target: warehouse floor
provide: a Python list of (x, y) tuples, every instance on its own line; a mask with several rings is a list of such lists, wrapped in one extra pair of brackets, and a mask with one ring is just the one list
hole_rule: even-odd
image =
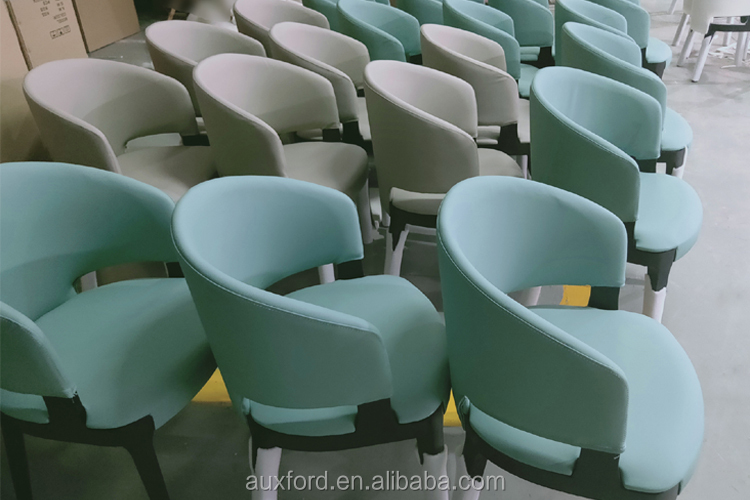
[[(734, 68), (732, 59), (709, 58), (700, 84), (691, 83), (692, 61), (684, 68), (670, 67), (663, 78), (669, 89), (669, 105), (692, 124), (695, 137), (684, 178), (696, 188), (704, 204), (704, 221), (701, 236), (693, 250), (673, 267), (663, 323), (674, 333), (692, 359), (702, 383), (706, 408), (705, 445), (695, 476), (680, 498), (687, 500), (743, 500), (750, 497), (750, 331), (750, 155), (750, 67)], [(251, 497), (245, 486), (249, 470), (247, 456), (248, 426), (225, 404), (193, 403), (156, 433), (156, 449), (173, 499), (235, 499)], [(126, 451), (27, 439), (34, 491), (37, 499), (115, 500), (147, 498)], [(283, 452), (281, 472), (316, 476), (328, 470), (329, 480), (340, 475), (371, 477), (396, 470), (405, 475), (419, 474), (421, 470), (412, 441), (343, 452), (319, 453)], [(418, 286), (441, 308), (435, 244), (425, 237), (409, 239), (402, 274)], [(574, 497), (536, 486), (490, 466), (486, 473), (505, 477), (505, 491), (483, 493), (482, 499), (565, 499)], [(141, 33), (96, 52), (93, 56), (141, 65), (150, 65)], [(281, 500), (324, 498), (422, 498), (422, 492), (342, 492), (294, 491), (280, 493)], [(652, 12), (652, 35), (670, 43), (680, 14), (666, 15), (670, 0), (642, 0), (642, 4)], [(628, 283), (621, 296), (621, 309), (640, 311), (643, 269), (633, 266), (628, 269)], [(365, 250), (368, 275), (381, 271), (384, 242), (382, 236)], [(460, 428), (448, 427), (446, 433), (453, 464), (455, 451), (464, 439)], [(10, 500), (14, 498), (4, 453), (0, 497)], [(557, 286), (543, 291), (542, 302), (559, 304), (564, 292)]]

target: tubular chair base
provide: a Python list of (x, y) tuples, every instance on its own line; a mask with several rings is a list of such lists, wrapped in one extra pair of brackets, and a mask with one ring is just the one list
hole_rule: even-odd
[(399, 276), (405, 243), (408, 236), (407, 225), (435, 229), (437, 226), (437, 215), (428, 215), (411, 213), (400, 209), (396, 207), (391, 203), (389, 207), (390, 223), (388, 229), (385, 267), (384, 272), (395, 276)]
[(675, 175), (675, 171), (684, 167), (687, 159), (687, 148), (676, 151), (662, 151), (661, 155), (657, 162), (666, 163), (666, 173), (669, 175)]
[[(470, 425), (467, 425), (463, 455), (468, 473), (471, 477), (482, 476), (488, 460), (504, 470), (518, 477), (551, 489), (597, 500), (676, 500), (679, 490), (679, 484), (667, 491), (652, 494), (628, 490), (623, 487), (619, 466), (619, 456), (603, 452), (586, 449), (582, 449), (571, 476), (551, 472), (522, 463), (493, 448), (479, 437)], [(463, 498), (476, 498), (466, 494)]]
[(152, 417), (148, 416), (126, 426), (114, 429), (91, 429), (86, 427), (86, 412), (77, 396), (71, 399), (51, 397), (45, 397), (50, 423), (40, 424), (23, 421), (0, 413), (0, 420), (13, 483), (18, 500), (31, 500), (32, 496), (30, 479), (24, 441), (24, 434), (50, 440), (74, 443), (125, 448), (132, 457), (150, 500), (169, 500), (169, 496), (153, 445), (153, 437), (155, 429)]
[(546, 47), (540, 47), (539, 55), (536, 61), (531, 61), (527, 63), (530, 65), (541, 69), (546, 67), (555, 65), (555, 59), (552, 53), (552, 46)]

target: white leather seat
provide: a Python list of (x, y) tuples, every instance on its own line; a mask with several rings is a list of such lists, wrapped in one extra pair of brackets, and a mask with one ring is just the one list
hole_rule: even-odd
[[(426, 24), (421, 27), (421, 41), (424, 65), (455, 76), (469, 83), (475, 91), (478, 117), (478, 144), (485, 146), (494, 146), (509, 154), (523, 156), (528, 154), (529, 138), (528, 101), (520, 99), (518, 95), (518, 85), (514, 78), (506, 72), (506, 62), (503, 47), (496, 42), (477, 34), (453, 27), (431, 24)], [(504, 136), (504, 141), (499, 141), (502, 127), (507, 127), (511, 143)]]
[(237, 53), (262, 56), (266, 55), (264, 48), (260, 42), (245, 35), (213, 25), (190, 21), (162, 21), (150, 25), (144, 32), (149, 51), (155, 70), (178, 80), (188, 89), (197, 115), (201, 116), (193, 88), (192, 72), (197, 63), (210, 56), (223, 53)]
[(176, 201), (191, 187), (216, 175), (210, 148), (206, 146), (152, 146), (132, 152), (127, 151), (127, 143), (133, 139), (160, 134), (177, 133), (184, 137), (198, 135), (195, 113), (187, 89), (177, 80), (148, 69), (118, 62), (94, 59), (69, 59), (50, 62), (33, 69), (24, 80), (24, 92), (46, 147), (55, 161), (96, 167), (139, 179), (161, 189)]
[(301, 67), (319, 74), (329, 80), (333, 86), (336, 97), (340, 120), (344, 127), (345, 140), (349, 141), (349, 135), (353, 132), (358, 132), (358, 142), (371, 140), (364, 98), (357, 97), (357, 90), (364, 87), (364, 69), (370, 61), (367, 47), (357, 40), (337, 32), (310, 25), (290, 22), (282, 22), (274, 26), (270, 32), (271, 55), (275, 58)]
[(295, 178), (334, 188), (345, 193), (357, 203), (365, 242), (371, 241), (371, 224), (367, 183), (367, 154), (358, 146), (336, 142), (306, 142), (284, 145), (279, 134), (290, 134), (301, 130), (320, 129), (338, 136), (340, 124), (334, 91), (330, 82), (318, 74), (287, 63), (262, 57), (234, 54), (221, 54), (205, 59), (195, 69), (194, 76), (196, 93), (203, 113), (206, 129), (211, 142), (219, 175), (268, 175)]
[(293, 1), (265, 0), (238, 0), (234, 6), (235, 19), (239, 32), (259, 40), (263, 45), (267, 53), (271, 52), (269, 33), (273, 26), (278, 23), (287, 21), (308, 24), (327, 29), (330, 28), (327, 18), (322, 14)]
[[(503, 175), (522, 176), (521, 168), (506, 154), (499, 151), (478, 148), (476, 143), (478, 118), (475, 94), (470, 84), (456, 77), (427, 67), (395, 61), (373, 61), (365, 68), (365, 90), (381, 199), (383, 209), (391, 218), (387, 245), (386, 272), (399, 275), (401, 257), (410, 226), (433, 225), (440, 199), (456, 183), (467, 178), (480, 175)], [(432, 221), (412, 215), (433, 217)]]

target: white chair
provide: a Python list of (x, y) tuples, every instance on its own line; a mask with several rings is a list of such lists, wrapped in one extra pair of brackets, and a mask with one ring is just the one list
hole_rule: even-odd
[(750, 29), (750, 19), (746, 19), (742, 24), (714, 23), (714, 18), (750, 17), (750, 0), (692, 0), (689, 22), (691, 28), (680, 56), (677, 66), (682, 66), (692, 51), (696, 34), (700, 34), (704, 36), (692, 78), (693, 83), (700, 79), (714, 35), (718, 32), (739, 32), (736, 51), (736, 64), (740, 65), (747, 51), (748, 33)]
[(343, 142), (363, 145), (371, 140), (369, 123), (364, 97), (358, 97), (358, 90), (364, 87), (364, 69), (370, 61), (367, 48), (363, 43), (343, 34), (315, 26), (290, 22), (284, 22), (275, 25), (270, 32), (271, 54), (274, 58), (312, 71), (328, 79), (333, 86), (343, 131)]
[(467, 81), (474, 90), (477, 104), (478, 120), (478, 145), (493, 147), (510, 155), (523, 157), (522, 167), (527, 178), (527, 161), (530, 140), (529, 121), (529, 101), (519, 98), (517, 81), (506, 71), (505, 56), (502, 46), (494, 41), (477, 34), (456, 28), (433, 24), (426, 24), (421, 27), (421, 41), (424, 65), (447, 73)]
[(521, 169), (512, 158), (502, 152), (486, 148), (478, 149), (475, 141), (478, 121), (475, 94), (470, 84), (456, 77), (431, 68), (397, 61), (372, 61), (365, 70), (365, 90), (381, 199), (384, 212), (390, 214), (390, 225), (387, 239), (385, 273), (399, 275), (405, 243), (410, 231), (434, 234), (437, 212), (445, 193), (455, 184), (464, 179), (480, 175), (506, 175), (522, 177)]
[(197, 116), (201, 115), (193, 87), (192, 73), (195, 66), (204, 59), (213, 55), (224, 53), (238, 53), (251, 55), (266, 56), (265, 51), (261, 43), (254, 39), (242, 34), (211, 25), (192, 21), (162, 21), (150, 25), (145, 31), (146, 41), (155, 70), (180, 81), (189, 91)]
[[(221, 54), (205, 59), (194, 70), (195, 89), (215, 156), (218, 173), (222, 176), (237, 175), (266, 175), (295, 178), (332, 188), (347, 194), (358, 206), (364, 243), (371, 243), (371, 219), (367, 181), (367, 154), (358, 146), (336, 142), (340, 136), (340, 124), (334, 91), (330, 82), (321, 76), (305, 69), (279, 61), (261, 57), (236, 54)], [(311, 129), (323, 129), (324, 141), (283, 144), (280, 135)]]
[[(211, 148), (204, 146), (190, 146), (185, 144), (197, 143), (198, 126), (188, 90), (177, 80), (148, 69), (124, 63), (95, 59), (66, 59), (47, 63), (30, 71), (24, 81), (24, 92), (46, 147), (54, 160), (104, 169), (131, 177), (161, 189), (176, 201), (191, 187), (215, 176)], [(171, 146), (129, 147), (128, 143), (134, 139), (169, 133), (182, 135), (182, 141)]]
[[(676, 46), (682, 38), (683, 35), (688, 22), (692, 5), (692, 0), (683, 0), (683, 13), (677, 28), (674, 39), (673, 38), (672, 46)], [(676, 4), (677, 0), (673, 0), (672, 8), (670, 10), (670, 14), (673, 13), (675, 4)]]
[(264, 46), (266, 53), (270, 53), (270, 43), (269, 32), (275, 24), (286, 21), (308, 24), (323, 28), (330, 29), (327, 18), (322, 14), (293, 1), (267, 0), (238, 0), (234, 6), (235, 19), (239, 32), (259, 40)]

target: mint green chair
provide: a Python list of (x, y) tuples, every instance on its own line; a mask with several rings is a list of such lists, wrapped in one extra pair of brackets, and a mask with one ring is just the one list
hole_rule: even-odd
[(563, 52), (560, 65), (576, 68), (605, 76), (629, 85), (650, 95), (658, 101), (661, 107), (663, 124), (662, 130), (660, 162), (665, 162), (667, 173), (682, 177), (688, 149), (692, 141), (693, 135), (690, 125), (682, 116), (667, 106), (667, 88), (661, 79), (652, 72), (641, 66), (641, 51), (635, 42), (613, 33), (591, 26), (578, 23), (569, 22), (564, 25), (561, 33)]
[(59, 163), (15, 163), (0, 165), (0, 331), (2, 376), (0, 382), (2, 431), (17, 499), (32, 499), (23, 435), (76, 443), (124, 447), (131, 455), (151, 500), (169, 499), (153, 446), (153, 433), (186, 406), (212, 374), (216, 366), (184, 278), (142, 279), (117, 282), (76, 293), (73, 283), (81, 276), (108, 266), (134, 262), (177, 262), (177, 256), (169, 231), (174, 202), (157, 189), (121, 175), (87, 167)]
[[(459, 475), (464, 463), (471, 478), (483, 475), (487, 459), (512, 474), (540, 485), (586, 498), (629, 500), (672, 500), (684, 489), (698, 461), (704, 433), (704, 408), (700, 383), (690, 359), (672, 334), (656, 321), (641, 315), (617, 310), (619, 288), (624, 284), (628, 237), (620, 220), (613, 213), (577, 195), (535, 182), (505, 178), (472, 178), (457, 185), (445, 196), (438, 219), (438, 247), (452, 386), (466, 435)], [(592, 285), (589, 307), (544, 306), (525, 308), (507, 294), (536, 285)], [(456, 492), (455, 500), (477, 499), (479, 490)], [(547, 82), (544, 69), (532, 88)]]
[(670, 45), (661, 40), (650, 36), (650, 13), (640, 5), (639, 0), (591, 0), (591, 1), (621, 14), (627, 20), (627, 33), (638, 45), (641, 49), (643, 57), (643, 66), (657, 74), (660, 78), (672, 60), (672, 51)]
[[(231, 397), (246, 417), (252, 433), (252, 454), (258, 476), (276, 476), (282, 448), (306, 451), (340, 450), (415, 438), (430, 475), (444, 474), (447, 455), (443, 444), (442, 417), (450, 394), (444, 329), (440, 316), (427, 298), (405, 279), (387, 275), (362, 277), (363, 250), (355, 205), (342, 192), (289, 178), (248, 177), (218, 179), (189, 192), (175, 210), (172, 227), (190, 289)], [(300, 271), (333, 263), (337, 266), (339, 281), (302, 289), (283, 297), (265, 290), (275, 282)], [(432, 498), (447, 500), (447, 492), (434, 492)], [(275, 492), (259, 492), (260, 498), (275, 498)]]
[[(570, 22), (575, 22), (594, 26), (614, 33), (625, 34), (627, 30), (627, 21), (625, 17), (618, 13), (602, 6), (586, 0), (557, 0), (555, 6), (555, 33), (562, 34), (562, 28), (565, 23)], [(562, 56), (561, 37), (557, 36), (555, 39), (555, 54), (558, 59)]]
[(655, 161), (660, 156), (662, 123), (661, 106), (656, 99), (630, 86), (602, 76), (572, 68), (556, 67), (542, 69), (532, 85), (530, 117), (532, 172), (534, 180), (571, 191), (598, 203), (611, 211), (623, 221), (629, 235), (628, 261), (648, 268), (644, 297), (644, 313), (660, 321), (662, 315), (669, 272), (673, 262), (685, 255), (696, 242), (702, 221), (702, 206), (697, 194), (686, 182), (673, 176), (655, 173)]
[(441, 0), (396, 0), (396, 7), (408, 13), (414, 17), (419, 21), (420, 26), (424, 24), (443, 24), (443, 8)]
[(342, 33), (358, 40), (367, 46), (371, 60), (393, 60), (407, 62), (421, 63), (421, 51), (419, 43), (419, 21), (411, 15), (399, 9), (373, 1), (363, 0), (339, 0), (338, 6), (339, 16), (339, 22)]
[(466, 30), (486, 37), (500, 44), (505, 52), (506, 70), (518, 83), (519, 93), (522, 97), (528, 97), (531, 82), (538, 69), (530, 65), (521, 63), (520, 45), (515, 36), (513, 19), (508, 15), (487, 5), (469, 0), (443, 0), (444, 25)]
[(340, 32), (341, 28), (339, 24), (339, 18), (337, 6), (338, 0), (302, 0), (303, 6), (316, 11), (324, 15), (328, 20), (330, 29), (335, 31)]
[(549, 6), (548, 0), (489, 0), (488, 5), (503, 12), (513, 19), (515, 37), (520, 46), (522, 60), (540, 68), (555, 64), (552, 48), (554, 44), (554, 18)]

